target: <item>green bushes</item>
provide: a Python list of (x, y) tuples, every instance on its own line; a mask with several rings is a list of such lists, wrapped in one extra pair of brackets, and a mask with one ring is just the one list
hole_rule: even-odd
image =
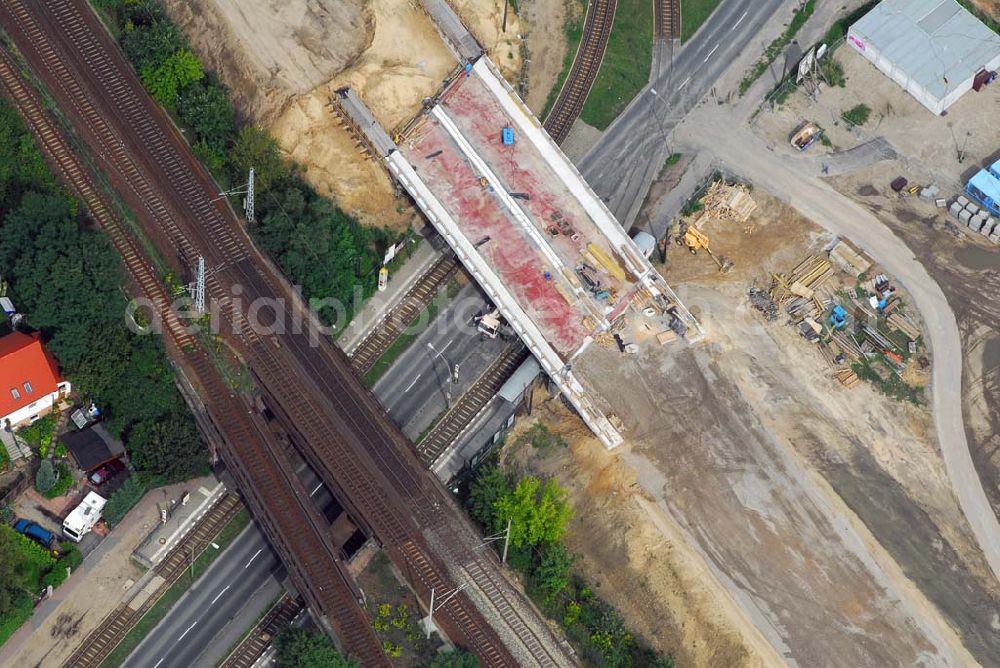
[(56, 482), (47, 490), (43, 494), (46, 498), (51, 499), (65, 495), (73, 485), (74, 481), (71, 469), (69, 465), (66, 461), (56, 461), (55, 466)]
[(297, 627), (287, 626), (278, 633), (275, 640), (275, 644), (277, 649), (276, 662), (279, 668), (353, 668), (358, 665), (355, 661), (343, 655), (333, 646), (328, 637), (321, 632), (302, 629)]
[(160, 479), (147, 473), (140, 472), (132, 475), (111, 495), (103, 511), (102, 515), (107, 524), (112, 527), (118, 524), (131, 509), (139, 502), (146, 492), (160, 484)]
[(629, 632), (620, 614), (597, 596), (572, 570), (574, 559), (561, 540), (571, 512), (563, 490), (552, 479), (544, 483), (531, 476), (515, 479), (496, 465), (488, 464), (480, 468), (468, 486), (464, 501), (467, 511), (489, 533), (498, 533), (506, 528), (507, 520), (512, 519), (508, 563), (525, 576), (529, 593), (546, 613), (561, 624), (581, 655), (590, 666), (655, 666), (666, 668), (674, 665), (671, 657), (657, 654)]
[(846, 111), (841, 114), (843, 120), (853, 126), (860, 126), (865, 124), (869, 119), (872, 110), (865, 104), (859, 104), (854, 107)]
[[(0, 193), (0, 266), (31, 326), (41, 331), (49, 351), (54, 355), (84, 401), (94, 400), (104, 411), (109, 431), (124, 438), (133, 457), (144, 465), (162, 468), (171, 480), (186, 479), (207, 470), (205, 450), (195, 433), (192, 418), (174, 384), (174, 375), (158, 337), (134, 335), (126, 326), (124, 284), (118, 255), (104, 235), (86, 226), (76, 201), (55, 185), (50, 173), (46, 171), (32, 138), (6, 103), (0, 106)], [(47, 456), (53, 441), (54, 415), (22, 431), (21, 435)], [(185, 440), (158, 438), (130, 440), (128, 435), (138, 426), (148, 434), (155, 423), (175, 425)], [(56, 456), (65, 452), (57, 443)]]
[[(344, 317), (350, 318), (355, 301), (355, 286), (361, 285), (361, 298), (369, 297), (377, 287), (377, 272), (384, 248), (392, 241), (384, 230), (364, 227), (317, 193), (302, 179), (296, 166), (284, 159), (274, 138), (264, 130), (249, 125), (240, 127), (224, 86), (214, 74), (204, 72), (183, 34), (155, 0), (94, 0), (108, 14), (120, 34), (121, 46), (153, 97), (173, 113), (186, 130), (194, 153), (224, 187), (245, 183), (251, 166), (255, 171), (257, 223), (249, 228), (253, 238), (275, 261), (293, 283), (302, 287), (303, 296), (314, 303), (321, 319), (328, 324), (343, 324)], [(339, 308), (329, 302), (334, 300), (343, 306)]]

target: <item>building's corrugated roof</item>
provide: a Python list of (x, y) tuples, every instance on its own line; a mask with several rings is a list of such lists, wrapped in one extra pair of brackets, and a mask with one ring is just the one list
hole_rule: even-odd
[(14, 332), (0, 338), (0, 419), (56, 391), (62, 379), (54, 359), (45, 351), (39, 337), (18, 332)]
[(530, 383), (537, 377), (541, 370), (541, 368), (534, 356), (529, 356), (518, 368), (499, 390), (498, 395), (510, 402), (516, 403)]
[(962, 84), (1000, 54), (1000, 37), (954, 0), (884, 0), (851, 27), (850, 32), (872, 46), (932, 95), (940, 99)]

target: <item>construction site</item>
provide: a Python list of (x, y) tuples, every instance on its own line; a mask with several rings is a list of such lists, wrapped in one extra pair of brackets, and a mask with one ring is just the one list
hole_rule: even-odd
[[(308, 166), (308, 180), (360, 219), (398, 230), (428, 222), (444, 242), (442, 256), (423, 277), (466, 271), (550, 380), (527, 420), (518, 422), (498, 456), (512, 470), (560, 482), (574, 510), (566, 540), (581, 573), (645, 640), (683, 665), (987, 665), (1000, 651), (996, 631), (1000, 590), (954, 491), (935, 426), (930, 389), (939, 351), (930, 349), (927, 324), (904, 280), (887, 269), (877, 251), (832, 233), (747, 175), (736, 176), (714, 163), (660, 244), (624, 230), (512, 87), (522, 69), (520, 35), (532, 13), (507, 19), (501, 1), (292, 3), (283, 11), (258, 0), (236, 10), (229, 0), (167, 1), (196, 45), (236, 89), (241, 112), (271, 126), (288, 156)], [(959, 227), (934, 200), (901, 194), (888, 185), (897, 172), (952, 199), (960, 192), (965, 151), (987, 153), (964, 100), (953, 106), (948, 126), (936, 125), (933, 150), (917, 144), (907, 123), (915, 117), (903, 90), (884, 94), (859, 56), (840, 53), (852, 85), (817, 98), (801, 95), (753, 122), (754, 152), (775, 153), (876, 213), (922, 257), (956, 308), (966, 350), (967, 409), (977, 464), (998, 473), (996, 398), (998, 364), (995, 246)], [(422, 543), (408, 534), (385, 542), (383, 579), (399, 589), (398, 563), (429, 564), (406, 600), (418, 607), (439, 576), (457, 582), (482, 566), (471, 558), (451, 566), (452, 516), (435, 480), (430, 493), (399, 496), (371, 484), (355, 499), (383, 498), (413, 511), (415, 525), (434, 512), (425, 563)], [(418, 463), (385, 419), (374, 447), (359, 428), (356, 450), (407, 464), (378, 475), (407, 476)], [(335, 416), (350, 412), (316, 401), (308, 413), (290, 413), (285, 422), (310, 424), (307, 442), (323, 443)], [(483, 610), (483, 630), (501, 615), (476, 588), (452, 604), (454, 619)], [(837, 121), (861, 88), (878, 121), (867, 129)], [(569, 447), (538, 451), (519, 437), (538, 422), (564, 438)], [(481, 647), (515, 647), (514, 663), (536, 650), (515, 643), (517, 614), (497, 639), (483, 633)], [(541, 666), (568, 663), (546, 636), (533, 657)], [(336, 382), (313, 380), (298, 391), (336, 399), (342, 392)], [(246, 47), (255, 19), (271, 27), (256, 55)], [(309, 461), (322, 473), (345, 457), (328, 447)], [(354, 358), (354, 374), (366, 374), (386, 348)], [(808, 123), (825, 129), (793, 144), (788, 133)], [(279, 356), (267, 344), (248, 348), (264, 362)], [(366, 393), (365, 414), (384, 419), (374, 398)], [(330, 26), (353, 37), (333, 48)], [(355, 514), (381, 530), (382, 513)], [(480, 538), (462, 529), (463, 550)], [(284, 356), (296, 351), (287, 340), (276, 348)], [(389, 442), (408, 451), (389, 459)], [(368, 479), (337, 471), (337, 480)], [(419, 465), (433, 468), (418, 446)], [(986, 492), (1000, 509), (996, 486)]]

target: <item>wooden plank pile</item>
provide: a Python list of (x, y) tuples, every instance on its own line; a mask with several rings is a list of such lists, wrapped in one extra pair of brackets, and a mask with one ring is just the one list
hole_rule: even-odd
[(854, 371), (850, 368), (842, 368), (834, 372), (833, 376), (843, 385), (848, 388), (852, 388), (860, 383), (860, 379)]
[(817, 289), (834, 274), (834, 267), (830, 260), (821, 254), (813, 254), (804, 259), (788, 274), (772, 273), (772, 284), (769, 294), (772, 301), (782, 308), (794, 319), (800, 320), (806, 317), (820, 317), (823, 312), (823, 305), (816, 296)]
[(753, 199), (747, 186), (740, 184), (732, 185), (720, 180), (712, 183), (700, 201), (704, 205), (706, 212), (715, 217), (744, 224), (757, 208), (757, 204)]
[(888, 325), (900, 331), (908, 337), (912, 341), (916, 341), (920, 335), (919, 329), (904, 316), (898, 313), (892, 313), (887, 319)]

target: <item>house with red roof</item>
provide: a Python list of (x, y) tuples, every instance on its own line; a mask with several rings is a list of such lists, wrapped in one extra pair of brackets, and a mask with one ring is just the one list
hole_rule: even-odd
[(59, 401), (71, 391), (70, 383), (62, 378), (55, 360), (45, 349), (38, 334), (29, 334), (14, 332), (0, 338), (0, 427), (11, 428), (32, 422), (50, 412)]

